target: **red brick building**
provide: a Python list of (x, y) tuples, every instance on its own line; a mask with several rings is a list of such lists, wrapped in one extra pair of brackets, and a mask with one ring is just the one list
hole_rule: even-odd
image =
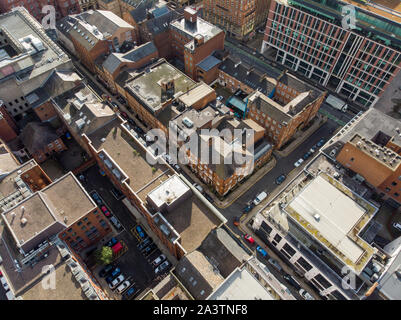
[(17, 126), (12, 118), (8, 113), (4, 105), (3, 106), (1, 100), (0, 102), (0, 139), (4, 141), (5, 142), (9, 142), (14, 139), (17, 138), (18, 134), (17, 135), (18, 130)]

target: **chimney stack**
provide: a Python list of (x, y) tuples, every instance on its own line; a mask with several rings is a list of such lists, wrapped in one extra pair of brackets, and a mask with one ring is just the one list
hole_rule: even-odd
[(194, 26), (196, 26), (197, 20), (197, 11), (194, 9), (190, 7), (186, 7), (184, 11), (184, 14), (185, 24), (187, 24), (193, 27)]

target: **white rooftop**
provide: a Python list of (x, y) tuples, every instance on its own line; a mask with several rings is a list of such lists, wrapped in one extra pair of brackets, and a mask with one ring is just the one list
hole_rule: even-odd
[(208, 300), (274, 300), (270, 293), (264, 288), (262, 284), (255, 279), (246, 268), (241, 269), (243, 270), (237, 269), (208, 297)]
[(165, 203), (171, 204), (173, 202), (178, 199), (189, 191), (191, 189), (176, 175), (174, 175), (162, 183), (156, 188), (150, 192), (149, 192), (148, 196), (157, 207), (161, 207)]
[(293, 199), (287, 206), (294, 210), (325, 238), (354, 263), (356, 263), (360, 256), (364, 253), (364, 249), (347, 236), (347, 235), (364, 215), (367, 211), (330, 183), (320, 176), (318, 176)]

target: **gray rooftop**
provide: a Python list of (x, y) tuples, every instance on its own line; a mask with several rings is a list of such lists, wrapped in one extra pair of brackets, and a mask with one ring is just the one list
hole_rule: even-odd
[(134, 79), (126, 84), (126, 88), (144, 105), (152, 112), (156, 112), (160, 110), (162, 101), (161, 93), (162, 93), (160, 82), (174, 79), (174, 88), (175, 86), (174, 96), (176, 97), (194, 87), (197, 84), (191, 79), (180, 71), (164, 60), (162, 60), (150, 67)]
[[(7, 13), (0, 15), (0, 28), (4, 35), (8, 40), (8, 45), (1, 47), (6, 49), (7, 54), (0, 62), (0, 68), (4, 71), (0, 73), (0, 81), (6, 80), (11, 76), (18, 75), (19, 81), (22, 82), (33, 80), (37, 81), (39, 87), (41, 79), (40, 76), (55, 68), (71, 67), (69, 58), (46, 34), (42, 26), (22, 7), (18, 7)], [(0, 96), (8, 96), (8, 93), (3, 93), (0, 88)], [(37, 88), (30, 86), (30, 91)], [(31, 39), (30, 43), (27, 37)], [(6, 90), (6, 87), (0, 86)], [(24, 92), (25, 95), (30, 92)]]
[(221, 62), (222, 61), (218, 59), (212, 55), (210, 55), (197, 64), (198, 67), (205, 71), (209, 71), (210, 70)]
[(157, 52), (157, 48), (155, 46), (153, 42), (148, 42), (131, 50), (124, 54), (120, 53), (114, 53), (110, 54), (106, 60), (104, 61), (103, 66), (106, 70), (112, 74), (122, 63), (127, 62), (135, 62), (139, 61), (149, 55)]
[(224, 31), (216, 26), (206, 21), (199, 17), (197, 17), (196, 21), (197, 22), (193, 25), (187, 22), (183, 17), (176, 20), (171, 23), (171, 28), (176, 30), (178, 32), (183, 34), (187, 37), (194, 39), (198, 35), (202, 35), (204, 38), (204, 42), (206, 42), (220, 33)]

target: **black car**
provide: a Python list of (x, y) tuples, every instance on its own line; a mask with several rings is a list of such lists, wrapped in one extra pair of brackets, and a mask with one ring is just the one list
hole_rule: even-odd
[(173, 167), (178, 173), (181, 172), (181, 169), (179, 165), (178, 164), (174, 164)]
[(242, 212), (245, 213), (249, 213), (255, 206), (253, 202), (252, 202), (248, 204), (243, 208)]
[(142, 254), (146, 257), (152, 253), (157, 247), (155, 243), (153, 243), (151, 244), (145, 248), (142, 252)]
[(101, 271), (100, 269), (99, 276), (103, 278), (104, 277), (114, 268), (113, 265), (109, 265), (105, 266)]
[(129, 123), (130, 124), (135, 127), (136, 125), (135, 121), (133, 119), (129, 118), (127, 120)]
[(300, 290), (302, 287), (301, 286), (291, 275), (287, 274), (283, 276), (284, 279), (297, 290)]
[(146, 247), (152, 243), (151, 239), (149, 237), (147, 238), (139, 244), (138, 243), (138, 248), (140, 251), (144, 249)]
[(204, 197), (211, 203), (214, 203), (214, 199), (209, 195), (206, 193), (204, 193)]
[(276, 178), (275, 182), (278, 186), (279, 185), (286, 179), (286, 175), (284, 174), (280, 175), (280, 176)]

